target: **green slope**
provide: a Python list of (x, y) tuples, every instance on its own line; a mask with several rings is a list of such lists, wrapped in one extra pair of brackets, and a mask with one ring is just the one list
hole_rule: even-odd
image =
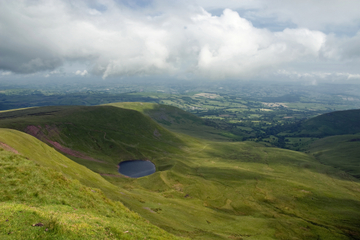
[[(162, 169), (171, 167), (173, 163), (170, 159), (163, 159), (154, 157), (160, 155), (165, 151), (170, 151), (177, 152), (179, 146), (183, 145), (182, 141), (172, 133), (160, 126), (153, 120), (137, 111), (108, 106), (97, 106), (87, 107), (73, 106), (71, 107), (46, 107), (34, 108), (9, 112), (4, 112), (0, 114), (0, 127), (11, 128), (26, 132), (55, 147), (74, 160), (89, 167), (95, 163), (97, 167), (97, 172), (107, 174), (117, 174), (117, 164), (123, 160), (140, 159), (149, 159), (155, 161), (158, 169)], [(71, 152), (68, 148), (75, 151)]]
[[(25, 115), (19, 111), (0, 115), (0, 126), (7, 126), (25, 131), (29, 125), (40, 126), (41, 134), (35, 134), (45, 142), (50, 139), (87, 156), (71, 158), (98, 173), (108, 173), (105, 179), (122, 189), (120, 193), (108, 196), (115, 200), (120, 199), (127, 206), (154, 224), (174, 234), (195, 239), (360, 239), (360, 184), (356, 179), (345, 173), (329, 166), (321, 164), (313, 157), (306, 154), (282, 149), (266, 147), (252, 142), (214, 142), (168, 131), (146, 116), (136, 111), (107, 106), (91, 107), (55, 108), (41, 108), (29, 110)], [(157, 165), (157, 173), (138, 179), (125, 178), (116, 173), (115, 164), (127, 158), (143, 158), (150, 159)]]
[(304, 121), (297, 124), (294, 124), (286, 127), (285, 132), (290, 136), (316, 137), (321, 138), (321, 137), (337, 135), (350, 134), (360, 133), (360, 110), (348, 110), (344, 111), (338, 111), (324, 114)]
[(340, 111), (324, 114), (314, 118), (310, 119), (304, 123), (304, 128), (308, 131), (324, 136), (360, 133), (360, 110), (348, 110), (346, 111)]
[(143, 113), (149, 116), (158, 123), (164, 127), (172, 131), (183, 133), (191, 136), (210, 140), (219, 141), (230, 141), (237, 137), (233, 135), (217, 129), (213, 124), (203, 119), (176, 107), (161, 104), (151, 103), (129, 102), (119, 102), (117, 103), (111, 103), (106, 105), (135, 110)]
[(86, 168), (68, 159), (35, 138), (23, 133), (14, 130), (0, 129), (0, 239), (146, 239), (175, 239), (177, 238), (152, 225), (135, 213), (130, 211), (117, 201), (113, 201), (106, 197), (100, 189), (94, 188), (94, 186), (108, 187), (115, 191), (120, 190)]
[[(136, 210), (156, 224), (171, 232), (179, 234), (185, 232), (192, 238), (204, 239), (205, 237), (213, 239), (224, 239), (236, 237), (246, 239), (319, 239), (351, 239), (350, 234), (359, 237), (359, 215), (360, 201), (359, 183), (355, 181), (345, 174), (329, 167), (316, 163), (315, 159), (310, 158), (305, 154), (284, 150), (264, 147), (250, 143), (208, 143), (201, 146), (194, 145), (187, 150), (186, 158), (179, 157), (176, 166), (167, 172), (160, 172), (145, 178), (133, 180), (113, 179), (107, 179), (122, 186), (131, 188), (132, 195), (140, 198), (138, 202), (124, 199), (125, 204)], [(145, 212), (143, 208), (153, 209), (156, 213)], [(198, 232), (199, 227), (204, 233)]]
[(316, 141), (312, 143), (309, 147), (307, 151), (315, 156), (321, 163), (335, 167), (342, 170), (355, 177), (360, 178), (360, 134), (353, 135), (344, 135), (327, 137)]

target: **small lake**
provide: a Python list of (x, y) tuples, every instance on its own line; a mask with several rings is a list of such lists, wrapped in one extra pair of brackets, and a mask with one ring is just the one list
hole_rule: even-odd
[(146, 160), (129, 160), (131, 161), (126, 161), (122, 162), (118, 165), (119, 167), (119, 173), (124, 174), (122, 175), (128, 176), (133, 178), (137, 178), (145, 176), (152, 174), (156, 171), (155, 165), (150, 161)]

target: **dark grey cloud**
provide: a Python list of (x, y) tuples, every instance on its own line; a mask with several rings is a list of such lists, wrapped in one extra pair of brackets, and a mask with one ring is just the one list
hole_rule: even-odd
[(360, 58), (360, 31), (359, 31), (356, 36), (352, 37), (353, 38), (348, 38), (342, 41), (341, 48), (342, 52), (342, 56), (346, 59), (351, 58)]

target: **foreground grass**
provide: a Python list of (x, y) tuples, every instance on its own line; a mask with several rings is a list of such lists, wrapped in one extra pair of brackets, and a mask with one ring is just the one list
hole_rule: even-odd
[[(67, 177), (59, 171), (36, 164), (26, 155), (19, 155), (0, 148), (0, 239), (7, 239), (177, 239), (177, 238), (154, 226), (137, 214), (129, 210), (117, 201), (113, 201), (106, 197), (100, 189), (88, 187), (82, 184), (78, 180)], [(40, 143), (33, 146), (32, 151), (39, 151), (38, 145), (48, 149)], [(1, 129), (2, 138), (8, 130)], [(37, 139), (31, 139), (36, 143)], [(17, 133), (21, 135), (27, 134)]]

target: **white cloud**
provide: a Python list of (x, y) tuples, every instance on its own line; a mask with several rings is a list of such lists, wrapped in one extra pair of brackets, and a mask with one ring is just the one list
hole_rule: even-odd
[[(322, 61), (333, 60), (339, 61), (343, 58), (356, 58), (360, 55), (350, 56), (359, 44), (358, 36), (339, 40), (336, 36), (330, 37), (319, 31), (311, 30), (290, 14), (298, 6), (305, 6), (298, 0), (292, 4), (277, 0), (271, 1), (281, 9), (285, 6), (282, 14), (265, 1), (228, 1), (228, 6), (235, 8), (240, 7), (257, 10), (259, 14), (269, 15), (274, 14), (280, 18), (286, 16), (303, 27), (275, 32), (254, 27), (251, 22), (240, 16), (236, 11), (226, 8), (221, 16), (214, 16), (199, 6), (157, 1), (149, 8), (142, 10), (136, 10), (124, 7), (111, 0), (98, 1), (108, 9), (102, 11), (89, 7), (86, 1), (69, 2), (60, 0), (12, 1), (0, 1), (0, 66), (0, 70), (18, 73), (30, 73), (48, 71), (50, 75), (55, 74), (58, 68), (72, 62), (86, 65), (87, 70), (79, 70), (74, 73), (80, 76), (95, 74), (105, 78), (113, 76), (131, 76), (168, 75), (175, 77), (191, 76), (195, 78), (231, 78), (250, 77), (279, 68), (286, 68), (290, 63), (292, 67), (309, 62), (313, 65)], [(207, 9), (225, 5), (215, 1), (197, 1), (198, 5), (203, 4)], [(339, 24), (346, 23), (355, 16), (339, 20)], [(320, 5), (316, 3), (314, 8), (318, 9)], [(323, 22), (329, 21), (325, 16)]]
[(301, 60), (305, 58), (317, 58), (323, 45), (326, 40), (326, 36), (321, 32), (304, 29), (286, 29), (281, 32), (277, 32), (273, 33), (267, 30), (254, 28), (250, 22), (240, 17), (237, 12), (226, 9), (221, 17), (215, 17), (205, 12), (193, 18), (192, 33), (195, 38), (199, 43), (200, 51), (198, 57), (198, 69), (200, 73), (208, 77), (223, 78), (251, 75), (264, 68), (275, 67), (285, 63)]
[(348, 77), (346, 78), (351, 79), (360, 79), (360, 74), (348, 74)]
[(84, 71), (78, 70), (74, 73), (77, 75), (84, 76), (88, 75), (88, 74), (87, 70), (82, 70)]
[(360, 1), (356, 0), (290, 0), (245, 0), (241, 1), (227, 0), (217, 1), (219, 0), (194, 0), (194, 2), (206, 9), (217, 9), (230, 8), (236, 10), (241, 10), (248, 13), (248, 16), (252, 16), (254, 18), (274, 18), (280, 21), (285, 22), (289, 21), (295, 24), (299, 27), (320, 30), (320, 31), (327, 30), (339, 30), (343, 28), (359, 28), (360, 20), (359, 10), (360, 8)]
[(2, 72), (1, 75), (3, 76), (7, 76), (13, 74), (9, 71), (4, 71), (6, 72)]

